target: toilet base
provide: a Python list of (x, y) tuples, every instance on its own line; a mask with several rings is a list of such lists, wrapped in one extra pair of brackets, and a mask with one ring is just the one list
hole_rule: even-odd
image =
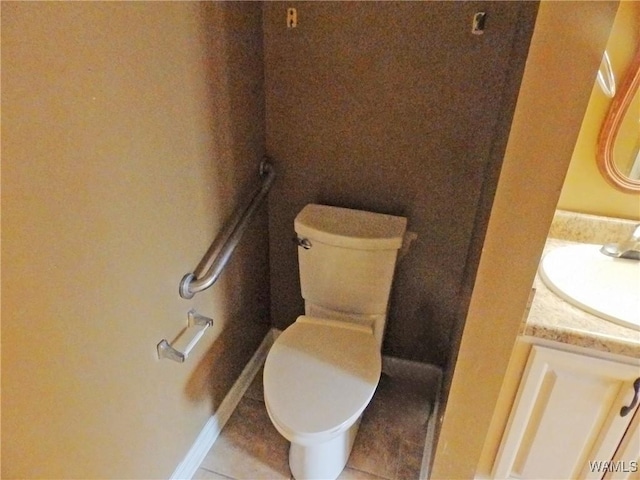
[(289, 455), (289, 466), (295, 480), (335, 480), (345, 467), (349, 457), (356, 437), (361, 419), (361, 415), (352, 426), (341, 434), (326, 442), (310, 446), (291, 443)]

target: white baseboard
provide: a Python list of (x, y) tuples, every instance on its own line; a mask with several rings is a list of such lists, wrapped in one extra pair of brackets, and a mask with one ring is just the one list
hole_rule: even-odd
[(171, 475), (170, 480), (191, 480), (209, 451), (215, 442), (243, 396), (263, 364), (272, 345), (279, 332), (270, 330), (264, 338), (260, 345), (243, 370), (240, 375), (223, 400), (215, 413), (208, 419), (186, 456)]

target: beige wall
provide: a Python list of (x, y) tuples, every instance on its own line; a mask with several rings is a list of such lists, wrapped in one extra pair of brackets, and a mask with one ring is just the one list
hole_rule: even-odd
[(543, 1), (540, 6), (502, 169), (497, 187), (474, 288), (441, 426), (432, 472), (433, 479), (468, 479), (474, 477), (513, 346), (519, 329), (534, 276), (592, 87), (594, 74), (598, 66), (617, 7), (617, 2), (565, 2)]
[[(141, 3), (2, 3), (2, 478), (165, 478), (170, 476), (247, 361), (268, 328), (266, 213), (264, 209), (218, 284), (190, 301), (178, 297), (178, 280), (193, 269), (237, 203), (257, 185), (257, 168), (264, 150), (261, 11), (260, 4)], [(187, 311), (193, 307), (216, 322), (184, 365), (156, 358), (156, 344), (163, 338), (174, 339), (185, 325)]]
[[(316, 202), (407, 216), (410, 230), (419, 236), (397, 268), (384, 347), (385, 354), (444, 365), (450, 352), (450, 336), (454, 326), (479, 199), (484, 185), (489, 158), (508, 134), (508, 124), (498, 123), (502, 115), (513, 111), (515, 100), (505, 94), (515, 78), (518, 84), (524, 57), (512, 58), (514, 44), (528, 43), (537, 4), (524, 2), (328, 2), (292, 3), (266, 2), (264, 16), (267, 150), (276, 160), (281, 182), (275, 186), (269, 213), (270, 237), (272, 318), (276, 327), (285, 328), (303, 311), (297, 273), (297, 251), (292, 241), (294, 216), (307, 203)], [(486, 34), (479, 36), (470, 33), (473, 14), (484, 9), (488, 16)], [(299, 28), (286, 29), (285, 15), (287, 5), (298, 8)]]
[[(578, 212), (640, 220), (640, 195), (619, 192), (609, 185), (601, 175), (595, 163), (598, 136), (611, 101), (602, 91), (597, 82), (593, 87), (589, 103), (571, 161), (558, 206), (562, 209)], [(622, 1), (611, 32), (606, 48), (609, 54), (618, 87), (640, 43), (640, 2), (630, 1)], [(637, 148), (638, 128), (637, 118), (638, 104), (636, 99), (635, 109), (636, 115), (628, 115), (632, 120), (633, 137), (629, 137), (629, 147)]]

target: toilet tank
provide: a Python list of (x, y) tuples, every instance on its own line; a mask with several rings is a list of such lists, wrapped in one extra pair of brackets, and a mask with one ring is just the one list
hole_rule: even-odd
[(294, 224), (298, 239), (298, 254), (301, 289), (307, 313), (311, 304), (321, 310), (335, 312), (334, 318), (339, 318), (343, 314), (386, 316), (389, 298), (398, 251), (402, 245), (407, 222), (406, 218), (364, 211), (313, 204), (309, 204), (296, 216)]

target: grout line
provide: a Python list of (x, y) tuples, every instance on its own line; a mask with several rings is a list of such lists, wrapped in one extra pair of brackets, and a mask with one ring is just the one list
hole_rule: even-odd
[(199, 467), (199, 470), (202, 470), (211, 473), (213, 473), (226, 479), (233, 480), (237, 480), (233, 477), (230, 477), (222, 473), (214, 471), (210, 469), (203, 467)]
[(401, 456), (402, 450), (402, 442), (401, 440), (398, 444), (396, 455), (397, 460), (394, 473), (393, 474), (393, 480), (397, 480), (399, 476), (399, 472), (401, 468), (402, 454)]
[[(391, 478), (390, 478), (377, 474), (365, 471), (357, 468), (346, 466), (345, 466), (344, 470), (349, 470), (357, 472), (362, 473), (368, 476), (373, 476), (381, 480), (395, 480)], [(397, 479), (397, 475), (393, 477)], [(401, 480), (405, 480), (403, 479), (398, 479)]]

